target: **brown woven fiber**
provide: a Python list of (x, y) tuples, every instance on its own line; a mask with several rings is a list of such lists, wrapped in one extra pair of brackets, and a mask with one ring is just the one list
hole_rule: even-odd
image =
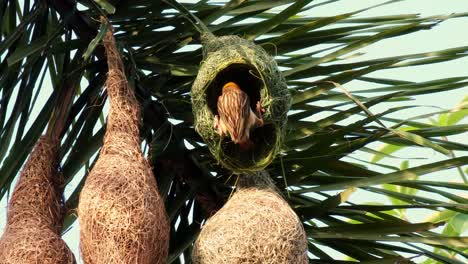
[(80, 247), (84, 262), (88, 264), (118, 264), (122, 263), (133, 264), (165, 263), (167, 258), (170, 227), (162, 198), (158, 193), (156, 181), (149, 164), (141, 152), (139, 132), (140, 108), (133, 91), (129, 86), (124, 72), (124, 68), (111, 29), (106, 34), (103, 42), (106, 50), (108, 67), (107, 89), (110, 100), (110, 106), (103, 146), (98, 160), (88, 176), (81, 194), (78, 209), (81, 240)]
[(297, 264), (308, 263), (307, 250), (307, 242), (305, 232), (301, 222), (295, 213), (285, 201), (276, 191), (271, 180), (266, 174), (249, 176), (241, 175), (239, 187), (223, 208), (207, 221), (195, 243), (192, 255), (192, 263), (201, 264), (221, 263), (226, 264), (255, 263), (286, 264), (292, 263)]
[(0, 240), (0, 264), (34, 264), (38, 263), (49, 264), (70, 264), (75, 262), (73, 255), (60, 236), (63, 214), (63, 179), (58, 170), (58, 162), (57, 157), (59, 141), (43, 135), (38, 141), (22, 171), (9, 203), (6, 229)]

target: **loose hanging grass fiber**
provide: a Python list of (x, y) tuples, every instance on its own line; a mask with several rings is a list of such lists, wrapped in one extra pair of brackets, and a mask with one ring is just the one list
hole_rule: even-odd
[[(225, 167), (236, 173), (253, 173), (263, 169), (270, 164), (280, 150), (283, 139), (287, 118), (287, 113), (290, 107), (291, 99), (286, 83), (274, 59), (262, 48), (249, 41), (236, 36), (230, 36), (216, 37), (208, 34), (203, 36), (202, 41), (204, 53), (204, 59), (198, 73), (191, 90), (192, 102), (192, 109), (195, 121), (195, 128), (209, 148), (214, 157)], [(222, 86), (228, 82), (235, 82), (249, 95), (251, 106), (255, 110), (255, 105), (259, 100), (266, 111), (263, 115), (264, 126), (252, 131), (251, 138), (255, 147), (246, 152), (239, 151), (239, 146), (235, 144), (227, 137), (221, 138), (213, 128), (214, 115), (218, 114), (217, 109), (217, 101), (221, 93)]]
[(108, 115), (106, 132), (99, 158), (87, 178), (81, 194), (78, 208), (81, 240), (80, 246), (83, 259), (85, 263), (102, 264), (107, 263), (111, 264), (130, 263), (146, 264), (165, 263), (167, 258), (170, 227), (162, 198), (158, 192), (156, 181), (151, 169), (150, 165), (141, 152), (139, 134), (140, 108), (133, 91), (129, 86), (124, 71), (124, 67), (115, 43), (112, 31), (108, 30), (103, 42), (106, 52), (109, 71), (106, 84), (110, 102), (110, 110)]
[(250, 176), (244, 175), (240, 176), (238, 189), (223, 207), (213, 216), (207, 222), (203, 227), (200, 234), (195, 243), (192, 253), (192, 261), (196, 264), (222, 263), (227, 264), (256, 263), (285, 264), (289, 263), (302, 264), (308, 263), (306, 234), (299, 218), (282, 197), (278, 194), (272, 181), (265, 173)]
[(6, 229), (0, 241), (0, 264), (34, 264), (38, 263), (49, 264), (68, 264), (75, 263), (74, 256), (60, 236), (64, 207), (62, 194), (63, 188), (63, 178), (58, 169), (58, 156), (59, 140), (47, 135), (39, 139), (22, 171), (18, 182), (13, 192), (8, 208)]

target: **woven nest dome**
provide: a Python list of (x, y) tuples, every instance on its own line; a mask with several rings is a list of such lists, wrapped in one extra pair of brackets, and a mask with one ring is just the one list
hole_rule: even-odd
[[(217, 38), (212, 36), (204, 36), (202, 40), (204, 52), (204, 59), (192, 88), (192, 106), (195, 119), (195, 129), (201, 136), (216, 159), (225, 167), (237, 173), (248, 173), (258, 171), (269, 165), (280, 149), (290, 103), (290, 95), (284, 78), (281, 74), (274, 59), (268, 55), (264, 49), (251, 42), (235, 36), (226, 36)], [(256, 102), (260, 101), (265, 111), (263, 115), (264, 126), (255, 129), (250, 133), (250, 138), (254, 144), (253, 148), (245, 152), (240, 151), (239, 145), (233, 143), (229, 136), (221, 137), (213, 130), (214, 115), (218, 114), (217, 101), (222, 91), (222, 86), (228, 82), (234, 82), (249, 95), (251, 108), (255, 109)]]
[(224, 206), (206, 222), (194, 244), (191, 261), (195, 264), (205, 264), (218, 263), (229, 264), (252, 263), (286, 264), (286, 263), (303, 264), (308, 263), (306, 234), (301, 221), (285, 200), (278, 194), (273, 182), (266, 176), (259, 174), (250, 176), (242, 175), (239, 179), (238, 189)]

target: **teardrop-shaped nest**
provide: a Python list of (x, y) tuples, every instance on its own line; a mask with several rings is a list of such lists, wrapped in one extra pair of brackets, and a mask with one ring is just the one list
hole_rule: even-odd
[[(261, 47), (256, 45), (252, 42), (236, 36), (225, 36), (217, 38), (209, 35), (204, 35), (203, 42), (204, 58), (191, 90), (192, 102), (192, 109), (194, 116), (196, 130), (201, 136), (216, 159), (225, 167), (236, 173), (251, 173), (261, 170), (270, 164), (280, 149), (287, 119), (287, 113), (290, 107), (291, 99), (286, 83), (274, 59)], [(265, 110), (263, 117), (265, 126), (257, 128), (251, 132), (250, 139), (254, 142), (254, 147), (247, 151), (240, 151), (239, 146), (231, 141), (229, 137), (220, 137), (213, 128), (214, 115), (218, 114), (217, 105), (218, 98), (221, 94), (222, 86), (228, 82), (234, 82), (249, 95), (252, 110), (259, 100)]]
[(267, 181), (262, 181), (247, 180), (255, 184), (243, 186), (237, 191), (233, 195), (223, 208), (207, 221), (195, 243), (192, 255), (192, 263), (201, 264), (221, 263), (228, 264), (253, 263), (287, 264), (292, 263), (298, 264), (308, 263), (306, 235), (301, 221), (283, 198), (275, 191), (273, 186)]
[(70, 250), (60, 236), (64, 208), (62, 195), (63, 187), (63, 179), (61, 174), (58, 170), (58, 161), (57, 157), (59, 141), (52, 139), (48, 136), (41, 136), (36, 144), (21, 173), (20, 178), (13, 192), (8, 208), (6, 229), (0, 240), (0, 264), (34, 264), (38, 263), (53, 264), (68, 264), (75, 263), (74, 257)]
[(120, 264), (137, 263), (142, 264), (165, 263), (168, 255), (169, 236), (170, 228), (163, 200), (158, 191), (156, 180), (150, 165), (141, 152), (139, 132), (140, 108), (133, 91), (129, 86), (124, 72), (123, 63), (118, 52), (111, 30), (104, 39), (109, 69), (106, 85), (110, 101), (110, 106), (103, 146), (98, 159), (95, 165), (88, 175), (80, 195), (78, 210), (80, 227), (80, 246), (83, 259), (85, 263), (101, 264)]

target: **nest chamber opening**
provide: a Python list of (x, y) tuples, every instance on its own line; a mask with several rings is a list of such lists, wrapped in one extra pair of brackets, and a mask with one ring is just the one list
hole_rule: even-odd
[[(239, 63), (233, 63), (228, 66), (217, 74), (213, 81), (209, 84), (205, 95), (207, 99), (207, 103), (210, 110), (213, 115), (218, 115), (217, 103), (218, 99), (222, 92), (222, 87), (229, 82), (235, 82), (249, 96), (250, 102), (250, 107), (255, 110), (257, 101), (261, 101), (261, 91), (266, 88), (260, 73), (251, 65)], [(228, 159), (237, 166), (242, 167), (248, 167), (253, 166), (267, 157), (271, 152), (271, 146), (276, 145), (277, 136), (275, 126), (271, 123), (266, 122), (262, 127), (256, 128), (251, 131), (250, 138), (255, 147), (248, 150), (241, 151), (239, 145), (232, 142), (229, 136), (225, 136), (221, 140), (220, 146), (225, 155), (225, 159)]]
[[(202, 38), (204, 57), (191, 89), (192, 107), (195, 128), (217, 161), (224, 167), (235, 173), (252, 173), (263, 169), (271, 163), (276, 155), (280, 150), (287, 119), (287, 113), (290, 106), (291, 98), (284, 78), (279, 70), (275, 60), (262, 48), (251, 41), (243, 39), (237, 36), (227, 36), (217, 37), (209, 35)], [(263, 114), (264, 126), (251, 131), (250, 138), (255, 145), (248, 151), (240, 151), (240, 146), (231, 142), (230, 136), (220, 137), (213, 127), (214, 123), (214, 117), (217, 113), (217, 101), (222, 91), (222, 87), (228, 82), (234, 82), (249, 95), (251, 106), (254, 110), (258, 100), (265, 110)]]

